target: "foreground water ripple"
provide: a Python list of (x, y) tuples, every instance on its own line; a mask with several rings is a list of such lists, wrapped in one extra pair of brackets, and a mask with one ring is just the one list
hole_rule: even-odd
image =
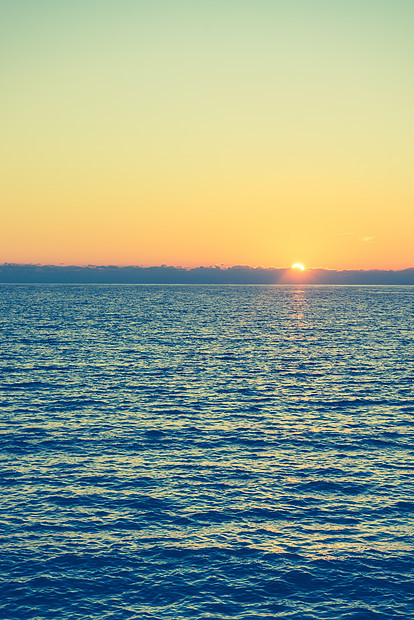
[(206, 619), (386, 620), (414, 618), (412, 529), (414, 512), (413, 476), (413, 287), (231, 286), (115, 286), (1, 285), (0, 289), (1, 327), (1, 436), (0, 511), (2, 580), (0, 586), (0, 610), (2, 620), (79, 619), (85, 618), (163, 620)]

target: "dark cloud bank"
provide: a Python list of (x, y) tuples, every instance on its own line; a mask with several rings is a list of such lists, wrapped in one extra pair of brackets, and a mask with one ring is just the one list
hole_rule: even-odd
[(300, 283), (313, 284), (356, 284), (399, 285), (414, 284), (414, 268), (396, 271), (376, 270), (351, 270), (341, 271), (318, 269), (308, 270), (304, 272), (288, 269), (254, 268), (246, 266), (220, 267), (199, 267), (191, 269), (163, 265), (158, 267), (114, 266), (78, 266), (28, 265), (4, 263), (0, 267), (0, 283), (72, 283), (76, 284), (89, 283), (114, 284), (296, 284)]

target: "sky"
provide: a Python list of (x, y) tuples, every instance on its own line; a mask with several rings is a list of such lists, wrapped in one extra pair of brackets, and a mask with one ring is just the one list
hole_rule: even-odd
[(2, 168), (0, 246), (0, 262), (53, 264), (178, 265), (247, 265), (280, 268), (299, 262), (310, 268), (345, 269), (401, 269), (413, 266), (414, 196), (414, 82), (412, 75), (414, 56), (414, 3), (410, 0), (80, 0), (21, 0), (15, 2), (0, 0), (0, 71), (2, 78), (0, 164)]

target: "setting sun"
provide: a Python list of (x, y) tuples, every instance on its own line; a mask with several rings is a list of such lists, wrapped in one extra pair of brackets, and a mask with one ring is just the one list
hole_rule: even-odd
[(305, 270), (305, 268), (302, 264), (298, 263), (294, 263), (296, 264), (293, 264), (291, 268), (293, 269), (297, 269), (303, 271)]

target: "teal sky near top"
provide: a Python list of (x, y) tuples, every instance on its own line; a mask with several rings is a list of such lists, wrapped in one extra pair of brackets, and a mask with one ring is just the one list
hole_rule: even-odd
[(412, 80), (414, 3), (402, 0), (318, 1), (136, 1), (88, 0), (68, 2), (23, 0), (0, 3), (0, 50), (4, 95), (0, 106), (4, 127), (0, 158), (6, 179), (0, 197), (7, 213), (0, 237), (0, 261), (24, 262), (150, 264), (259, 264), (279, 267), (298, 261), (313, 267), (346, 268), (400, 268), (412, 266), (413, 192), (412, 182), (414, 85)]

